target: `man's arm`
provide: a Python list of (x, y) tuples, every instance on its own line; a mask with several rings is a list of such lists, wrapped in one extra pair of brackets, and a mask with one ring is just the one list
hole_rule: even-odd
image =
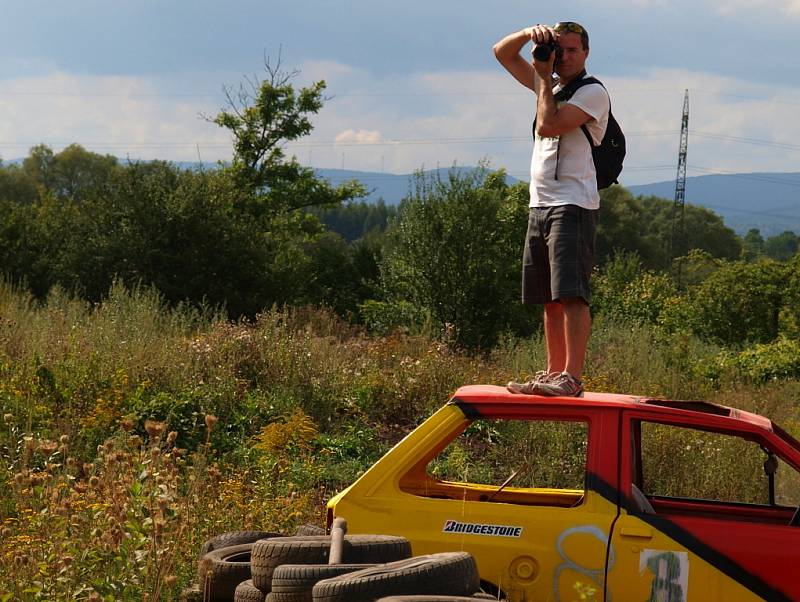
[(537, 90), (537, 105), (536, 132), (543, 137), (556, 137), (573, 130), (589, 121), (592, 117), (582, 109), (568, 103), (564, 103), (559, 107), (554, 99), (552, 74), (555, 57), (555, 53), (551, 53), (549, 61), (533, 61), (535, 86)]
[(520, 83), (530, 89), (535, 91), (535, 72), (533, 66), (520, 55), (520, 52), (525, 45), (532, 40), (532, 27), (528, 27), (508, 35), (494, 45), (493, 50), (496, 58), (511, 75)]
[(537, 98), (537, 106), (536, 129), (538, 134), (543, 137), (556, 137), (573, 130), (589, 121), (592, 117), (580, 108), (568, 103), (564, 103), (559, 107), (554, 98), (552, 76), (543, 77), (537, 69), (535, 78), (538, 91)]

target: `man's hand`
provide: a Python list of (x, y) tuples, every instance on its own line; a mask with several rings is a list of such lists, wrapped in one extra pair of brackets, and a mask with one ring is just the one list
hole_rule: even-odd
[[(532, 48), (532, 55), (536, 45), (541, 44), (557, 44), (557, 35), (553, 28), (547, 25), (539, 24), (530, 28), (530, 38), (534, 45)], [(556, 51), (551, 52), (547, 61), (539, 61), (534, 58), (532, 60), (534, 68), (539, 76), (545, 80), (551, 80), (554, 69), (554, 65), (556, 57)]]
[(530, 28), (526, 28), (526, 32), (529, 31), (531, 40), (535, 44), (554, 43), (557, 39), (557, 35), (553, 28), (548, 25), (538, 24)]
[[(528, 42), (535, 44), (545, 43), (551, 40), (555, 40), (556, 36), (552, 28), (546, 25), (535, 25), (519, 30), (508, 35), (494, 45), (493, 50), (496, 58), (518, 82), (535, 92), (537, 91), (537, 71), (536, 62), (527, 60), (519, 53)], [(553, 56), (550, 61), (542, 63), (542, 69), (548, 72), (547, 79), (551, 78), (552, 71), (555, 57)], [(545, 77), (539, 74), (539, 79)]]

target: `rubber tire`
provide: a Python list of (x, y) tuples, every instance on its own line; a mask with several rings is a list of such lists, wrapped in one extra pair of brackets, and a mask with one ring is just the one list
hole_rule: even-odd
[[(253, 543), (261, 539), (273, 537), (281, 537), (282, 534), (275, 533), (257, 530), (243, 530), (223, 533), (207, 540), (201, 548), (199, 558), (200, 561), (208, 552), (227, 547), (249, 543)], [(205, 580), (198, 562), (198, 583), (202, 584)]]
[(200, 553), (200, 557), (214, 550), (227, 547), (248, 543), (253, 543), (259, 540), (274, 537), (280, 537), (284, 534), (268, 532), (259, 530), (244, 530), (238, 531), (226, 532), (208, 539), (201, 548)]
[(380, 598), (377, 602), (462, 602), (473, 601), (477, 599), (494, 600), (498, 602), (498, 598), (486, 593), (480, 592), (469, 597), (459, 596), (418, 595), (407, 595), (391, 596)]
[(319, 535), (326, 535), (327, 533), (326, 529), (317, 525), (310, 524), (306, 523), (301, 525), (297, 528), (296, 535), (300, 536)]
[(274, 597), (274, 602), (312, 602), (312, 594), (313, 586), (319, 581), (373, 567), (375, 564), (354, 564), (318, 565), (289, 564), (278, 566), (273, 573), (271, 584), (271, 593)]
[(249, 579), (240, 583), (235, 589), (234, 602), (264, 602), (266, 595), (254, 586), (251, 579)]
[(398, 595), (396, 596), (389, 596), (381, 598), (375, 602), (473, 602), (476, 598), (472, 596), (456, 596), (434, 595)]
[(241, 582), (251, 579), (251, 556), (254, 542), (217, 549), (205, 554), (199, 564), (199, 570), (203, 578), (200, 582), (204, 593), (204, 600), (208, 602), (233, 602), (236, 588)]
[[(322, 565), (327, 564), (331, 545), (331, 536), (292, 536), (258, 541), (254, 545), (251, 557), (252, 578), (254, 585), (264, 593), (271, 593), (271, 581), (274, 570), (279, 566), (285, 564), (301, 564)], [(395, 536), (375, 535), (346, 535), (344, 540), (343, 559), (345, 564), (377, 564), (411, 557), (411, 546), (407, 539)]]
[(319, 582), (313, 589), (313, 602), (372, 602), (379, 598), (392, 595), (425, 594), (468, 597), (477, 592), (480, 586), (480, 580), (474, 558), (468, 552), (448, 552), (416, 557), (379, 566)]

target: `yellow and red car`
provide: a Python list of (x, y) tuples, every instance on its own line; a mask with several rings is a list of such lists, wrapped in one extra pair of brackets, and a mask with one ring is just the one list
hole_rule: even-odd
[(484, 588), (515, 601), (605, 600), (610, 601), (800, 601), (800, 443), (768, 419), (752, 413), (705, 402), (679, 401), (587, 392), (581, 399), (514, 395), (500, 387), (477, 385), (461, 387), (448, 403), (408, 435), (355, 482), (328, 502), (328, 516), (346, 518), (351, 533), (386, 533), (408, 537), (415, 555), (465, 549), (476, 558)]

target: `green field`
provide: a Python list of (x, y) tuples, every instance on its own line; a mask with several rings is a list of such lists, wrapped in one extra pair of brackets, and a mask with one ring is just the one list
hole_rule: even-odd
[[(6, 285), (0, 291), (0, 480), (4, 484), (0, 501), (0, 600), (143, 600), (173, 600), (195, 577), (197, 552), (206, 538), (230, 530), (256, 528), (291, 533), (301, 522), (323, 523), (324, 499), (349, 482), (464, 383), (502, 383), (537, 371), (544, 360), (541, 340), (505, 338), (488, 353), (461, 351), (441, 339), (438, 332), (374, 336), (324, 310), (300, 309), (266, 312), (250, 322), (233, 323), (219, 316), (188, 309), (169, 309), (153, 291), (114, 288), (105, 302), (93, 305), (56, 292), (40, 303)], [(692, 337), (665, 338), (658, 328), (598, 318), (587, 363), (587, 389), (676, 397), (698, 397), (763, 413), (800, 436), (799, 381), (790, 377), (757, 382), (726, 364), (724, 349)]]

